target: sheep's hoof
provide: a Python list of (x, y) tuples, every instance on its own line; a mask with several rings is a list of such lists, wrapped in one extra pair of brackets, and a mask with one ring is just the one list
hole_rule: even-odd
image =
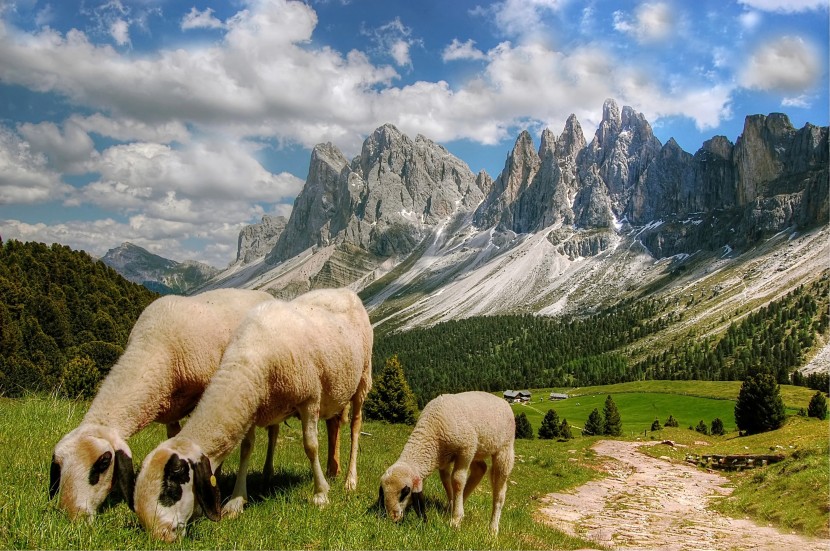
[(460, 518), (452, 518), (450, 522), (451, 527), (456, 528), (460, 528), (462, 517), (458, 517)]
[(345, 490), (350, 491), (354, 491), (357, 487), (357, 481), (356, 477), (352, 477), (350, 476), (345, 482)]
[(312, 503), (317, 506), (321, 507), (326, 505), (330, 502), (326, 493), (317, 493), (312, 496)]
[(222, 518), (227, 518), (231, 519), (235, 518), (242, 513), (244, 506), (246, 502), (245, 498), (240, 496), (232, 499), (225, 504), (222, 509)]

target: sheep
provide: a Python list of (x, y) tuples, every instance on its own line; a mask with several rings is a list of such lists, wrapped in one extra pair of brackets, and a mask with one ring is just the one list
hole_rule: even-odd
[(494, 534), (498, 533), (501, 512), (505, 499), (508, 479), (514, 463), (515, 422), (511, 408), (504, 400), (485, 392), (472, 391), (456, 394), (444, 394), (430, 401), (423, 410), (397, 461), (382, 474), (378, 503), (384, 505), (388, 516), (396, 522), (402, 520), (405, 509), (411, 502), (419, 515), (426, 521), (423, 493), (423, 480), (437, 468), (451, 508), (451, 526), (458, 528), (464, 515), (464, 502), (481, 480), (487, 469), (485, 458), (492, 457), (490, 476), (492, 491), (492, 511), (490, 529)]
[(154, 421), (166, 424), (168, 437), (173, 436), (180, 428), (178, 422), (192, 410), (217, 367), (233, 332), (248, 310), (257, 304), (274, 300), (270, 294), (260, 291), (221, 289), (189, 297), (167, 296), (158, 299), (146, 307), (132, 329), (125, 351), (107, 375), (79, 426), (64, 436), (54, 448), (50, 473), (50, 500), (60, 493), (58, 506), (67, 512), (70, 519), (93, 519), (96, 512), (114, 486), (118, 488), (131, 507), (134, 477), (131, 451), (125, 440)]
[(312, 469), (314, 482), (313, 504), (321, 506), (327, 503), (329, 486), (322, 472), (318, 457), (317, 422), (319, 418), (340, 422), (345, 419), (347, 405), (351, 405), (351, 449), (345, 486), (348, 491), (356, 488), (358, 440), (362, 423), (362, 405), (371, 387), (372, 328), (366, 311), (355, 293), (347, 289), (310, 291), (289, 302), (276, 301), (255, 307), (240, 325), (226, 351), (221, 364), (188, 422), (179, 434), (159, 445), (144, 460), (136, 481), (135, 510), (143, 527), (155, 538), (169, 542), (178, 540), (198, 506), (210, 520), (238, 514), (245, 500), (236, 487), (230, 502), (220, 511), (220, 495), (211, 472), (224, 460), (235, 445), (256, 426), (274, 426), (291, 416), (300, 416), (304, 448)]

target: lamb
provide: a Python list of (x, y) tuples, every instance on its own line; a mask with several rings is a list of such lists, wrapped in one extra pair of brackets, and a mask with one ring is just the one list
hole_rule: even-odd
[(493, 495), (490, 531), (498, 533), (501, 511), (505, 500), (508, 478), (513, 468), (514, 454), (515, 421), (511, 408), (505, 401), (489, 393), (473, 391), (456, 394), (442, 394), (426, 405), (398, 459), (382, 476), (379, 492), (379, 503), (383, 503), (388, 516), (396, 522), (402, 520), (405, 509), (411, 502), (420, 516), (426, 521), (423, 493), (423, 480), (437, 468), (451, 507), (451, 525), (458, 528), (464, 515), (464, 502), (479, 483), (487, 470), (485, 458), (492, 457), (490, 476)]
[(187, 424), (178, 435), (162, 443), (145, 458), (137, 478), (135, 492), (135, 509), (144, 528), (155, 538), (170, 542), (180, 538), (197, 505), (210, 520), (218, 520), (227, 513), (236, 514), (244, 501), (235, 488), (231, 501), (220, 511), (220, 495), (212, 473), (238, 442), (256, 426), (275, 426), (290, 416), (299, 415), (302, 424), (304, 449), (311, 465), (314, 481), (313, 503), (321, 506), (328, 502), (328, 484), (318, 463), (317, 418), (339, 421), (346, 418), (346, 406), (351, 405), (351, 449), (345, 486), (348, 491), (356, 488), (358, 440), (362, 423), (362, 405), (371, 387), (372, 328), (366, 311), (355, 293), (347, 289), (310, 291), (290, 302), (276, 301), (255, 307), (241, 324), (226, 351), (220, 366)]
[(59, 505), (72, 520), (84, 518), (91, 520), (113, 487), (117, 487), (131, 507), (134, 477), (131, 451), (126, 442), (128, 438), (154, 421), (166, 424), (168, 437), (178, 432), (180, 420), (192, 410), (219, 364), (233, 331), (254, 305), (275, 300), (270, 294), (260, 291), (221, 289), (189, 297), (167, 296), (158, 299), (146, 307), (132, 329), (125, 351), (108, 374), (79, 426), (63, 437), (55, 447), (51, 465), (49, 495), (51, 500), (60, 492)]

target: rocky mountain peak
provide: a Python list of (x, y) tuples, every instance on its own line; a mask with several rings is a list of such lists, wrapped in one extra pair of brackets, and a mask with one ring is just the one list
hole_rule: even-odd
[(264, 256), (273, 249), (286, 226), (288, 220), (283, 216), (264, 215), (259, 223), (246, 226), (239, 232), (236, 263), (247, 264)]
[(583, 131), (581, 126), (575, 115), (571, 114), (566, 121), (564, 128), (556, 143), (556, 156), (561, 159), (568, 158), (576, 159), (577, 154), (586, 147), (586, 143)]

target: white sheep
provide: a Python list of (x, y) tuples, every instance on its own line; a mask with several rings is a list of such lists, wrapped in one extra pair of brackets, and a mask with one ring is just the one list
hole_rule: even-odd
[(104, 380), (80, 425), (62, 438), (54, 449), (50, 475), (50, 499), (60, 492), (59, 506), (66, 511), (71, 519), (86, 518), (91, 520), (113, 487), (117, 487), (131, 506), (134, 477), (131, 451), (125, 440), (154, 421), (166, 424), (168, 437), (178, 432), (180, 420), (193, 409), (216, 369), (236, 327), (254, 305), (275, 300), (267, 292), (230, 289), (221, 289), (189, 297), (165, 296), (147, 306), (134, 325), (125, 350)]
[[(345, 416), (346, 407), (351, 404), (351, 445), (346, 490), (356, 488), (358, 440), (362, 421), (362, 405), (371, 387), (372, 328), (366, 311), (355, 293), (346, 289), (312, 291), (289, 302), (276, 301), (255, 307), (239, 327), (214, 377), (188, 422), (179, 434), (161, 444), (146, 457), (136, 480), (135, 509), (141, 523), (155, 538), (171, 542), (181, 535), (197, 504), (211, 520), (238, 513), (245, 499), (238, 485), (230, 502), (220, 511), (219, 492), (211, 473), (227, 456), (235, 445), (256, 426), (274, 426), (291, 416), (299, 415), (302, 424), (304, 448), (311, 465), (314, 481), (313, 504), (327, 504), (329, 486), (321, 470), (318, 457), (317, 418), (336, 420), (337, 425)], [(242, 463), (238, 472), (243, 473), (246, 467)]]
[(438, 470), (451, 507), (451, 525), (458, 528), (464, 515), (464, 502), (479, 483), (487, 470), (485, 459), (491, 456), (492, 515), (489, 529), (497, 534), (502, 509), (505, 499), (508, 479), (514, 463), (515, 420), (511, 408), (505, 401), (489, 393), (473, 391), (456, 394), (441, 394), (426, 405), (398, 459), (382, 476), (378, 502), (384, 504), (388, 516), (396, 522), (402, 520), (405, 509), (411, 502), (420, 516), (426, 521), (423, 493), (423, 480), (434, 471)]

